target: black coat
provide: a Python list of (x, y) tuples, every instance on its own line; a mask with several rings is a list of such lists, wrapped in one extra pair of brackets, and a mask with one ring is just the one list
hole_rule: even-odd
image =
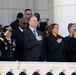
[(76, 62), (76, 38), (69, 38), (67, 50), (67, 55), (68, 53), (67, 57), (67, 61), (72, 62)]
[(5, 38), (0, 37), (4, 40), (1, 40), (0, 38), (0, 49), (2, 53), (1, 60), (2, 61), (16, 61), (17, 59), (17, 58), (16, 45), (14, 40), (12, 39), (11, 38), (11, 43), (10, 45), (9, 41)]
[(64, 43), (63, 39), (62, 42), (60, 43), (57, 42), (58, 37), (59, 38), (60, 38), (64, 39), (60, 36), (59, 35), (56, 37), (52, 35), (51, 35), (49, 36), (48, 36), (46, 40), (47, 42), (47, 48), (48, 46), (47, 51), (47, 61), (51, 61), (56, 62), (54, 61), (60, 62), (61, 61), (65, 61), (65, 54)]
[(44, 52), (44, 60), (47, 61), (47, 51), (48, 53), (47, 41), (48, 36), (44, 36), (43, 40), (43, 44)]
[[(43, 60), (43, 54), (42, 41), (39, 42), (39, 40), (38, 42), (36, 38), (31, 30), (31, 29), (28, 28), (25, 32), (24, 30), (24, 60), (29, 61), (36, 61)], [(41, 32), (37, 30), (38, 35), (41, 35), (42, 37), (42, 33)], [(39, 59), (40, 58), (42, 59)]]
[(24, 47), (23, 40), (24, 42), (23, 36), (23, 32), (21, 32), (21, 31), (18, 27), (17, 29), (13, 31), (13, 33), (12, 38), (16, 40), (16, 44), (18, 56), (18, 60), (21, 61), (23, 61), (24, 58), (23, 57), (24, 50), (23, 52)]
[(70, 35), (69, 35), (64, 38), (65, 48), (66, 60), (66, 62), (68, 62), (69, 50), (68, 52), (69, 48), (69, 41)]
[(19, 25), (19, 20), (17, 19), (10, 24), (10, 25), (13, 30), (17, 29)]
[(38, 27), (36, 28), (42, 32), (44, 32), (45, 28), (48, 24), (47, 25), (47, 21), (43, 22), (39, 22), (40, 26), (36, 26)]

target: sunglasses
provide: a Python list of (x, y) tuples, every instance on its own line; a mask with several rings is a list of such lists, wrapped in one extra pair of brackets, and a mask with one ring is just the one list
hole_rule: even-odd
[(23, 24), (25, 25), (27, 23), (24, 22)]

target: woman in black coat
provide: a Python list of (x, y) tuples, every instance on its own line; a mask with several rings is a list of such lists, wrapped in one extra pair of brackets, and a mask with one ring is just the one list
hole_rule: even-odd
[(67, 61), (70, 62), (76, 62), (76, 25), (73, 25), (70, 30), (70, 36), (68, 40), (68, 44), (67, 42), (68, 45), (67, 50)]
[(65, 37), (64, 38), (65, 45), (66, 51), (65, 49), (66, 53), (66, 62), (68, 62), (69, 50), (68, 52), (69, 48), (69, 45), (68, 47), (70, 36), (71, 31), (70, 31), (72, 26), (76, 24), (74, 23), (69, 23), (68, 25), (68, 29), (69, 35)]
[(55, 24), (51, 24), (49, 28), (49, 31), (48, 31), (50, 35), (48, 36), (46, 40), (47, 42), (47, 48), (48, 46), (47, 55), (47, 61), (60, 62), (66, 61), (65, 60), (65, 53), (64, 42), (63, 38), (59, 35), (58, 34), (59, 27), (58, 24), (54, 23)]

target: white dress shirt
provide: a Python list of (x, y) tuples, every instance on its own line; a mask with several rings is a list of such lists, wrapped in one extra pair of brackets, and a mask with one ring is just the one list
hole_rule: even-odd
[[(37, 30), (30, 27), (29, 27), (35, 36), (38, 36)], [(35, 33), (33, 32), (36, 31)]]

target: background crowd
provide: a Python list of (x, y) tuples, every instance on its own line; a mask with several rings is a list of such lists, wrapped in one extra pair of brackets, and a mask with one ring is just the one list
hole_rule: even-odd
[(11, 23), (10, 25), (6, 26), (5, 25), (2, 29), (2, 25), (0, 23), (0, 61), (40, 61), (57, 62), (76, 62), (76, 57), (75, 59), (76, 55), (76, 23), (69, 23), (68, 26), (69, 35), (65, 37), (63, 37), (57, 33), (59, 33), (59, 25), (57, 23), (53, 23), (49, 25), (48, 25), (47, 21), (50, 19), (44, 18), (45, 19), (40, 19), (40, 14), (38, 13), (34, 13), (33, 15), (31, 9), (27, 9), (23, 12), (26, 14), (21, 13), (21, 12), (17, 14), (16, 20)]

